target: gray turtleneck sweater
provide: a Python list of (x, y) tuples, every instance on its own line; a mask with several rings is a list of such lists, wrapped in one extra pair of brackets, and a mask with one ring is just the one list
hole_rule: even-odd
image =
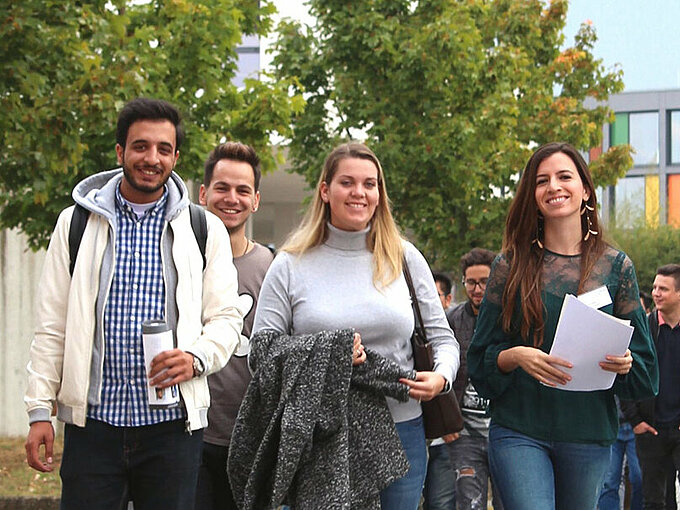
[[(267, 328), (288, 335), (310, 334), (325, 331), (352, 328), (361, 334), (363, 345), (392, 360), (405, 369), (413, 369), (413, 360), (410, 339), (414, 326), (414, 318), (408, 288), (402, 275), (385, 288), (377, 289), (373, 282), (373, 256), (366, 246), (367, 229), (359, 232), (347, 232), (328, 225), (330, 233), (325, 243), (299, 256), (284, 252), (279, 253), (270, 267), (261, 289), (253, 329), (254, 333)], [(435, 370), (449, 382), (454, 382), (459, 365), (459, 346), (449, 326), (439, 299), (430, 268), (421, 253), (411, 243), (404, 241), (405, 255), (413, 280), (428, 339), (434, 347)], [(420, 404), (414, 400), (402, 403), (388, 397), (388, 405), (395, 423), (415, 418), (421, 414)]]

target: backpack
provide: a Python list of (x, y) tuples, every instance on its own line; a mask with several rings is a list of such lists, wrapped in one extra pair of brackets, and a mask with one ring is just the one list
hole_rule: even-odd
[[(77, 256), (82, 238), (89, 216), (90, 212), (79, 204), (76, 204), (74, 210), (71, 221), (69, 233), (69, 249), (70, 263), (69, 270), (71, 277), (73, 273)], [(204, 270), (207, 262), (205, 256), (207, 237), (207, 223), (204, 208), (190, 202), (189, 207), (191, 225), (202, 257), (203, 265)]]

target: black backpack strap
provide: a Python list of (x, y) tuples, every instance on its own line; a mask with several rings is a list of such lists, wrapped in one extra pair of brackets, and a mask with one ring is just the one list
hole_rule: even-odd
[[(69, 249), (70, 263), (69, 270), (71, 276), (73, 274), (74, 268), (82, 238), (89, 216), (90, 212), (81, 205), (76, 204), (74, 208), (69, 231)], [(191, 203), (189, 207), (191, 225), (202, 257), (204, 270), (206, 265), (206, 258), (205, 254), (207, 239), (207, 222), (205, 212), (202, 207)]]
[(90, 212), (79, 204), (75, 204), (74, 210), (71, 220), (69, 232), (69, 251), (70, 261), (69, 272), (72, 277), (82, 237), (89, 217)]
[(204, 270), (206, 266), (206, 254), (205, 256), (207, 239), (207, 222), (205, 212), (202, 207), (192, 203), (190, 203), (189, 208), (191, 225), (200, 251), (202, 256)]

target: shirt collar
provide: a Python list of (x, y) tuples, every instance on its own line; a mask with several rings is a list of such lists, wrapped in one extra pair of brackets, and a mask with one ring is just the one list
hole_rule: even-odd
[(672, 329), (673, 329), (679, 325), (680, 325), (680, 322), (677, 324), (673, 326), (667, 324), (659, 310), (656, 310), (658, 322), (659, 326), (663, 325), (667, 325)]
[[(159, 211), (164, 209), (168, 199), (168, 190), (167, 185), (164, 185), (164, 191), (162, 196), (156, 201), (154, 205), (147, 210), (144, 216), (139, 219), (145, 218), (151, 214), (157, 214)], [(136, 215), (126, 199), (122, 195), (120, 191), (120, 183), (116, 188), (116, 206), (122, 211), (136, 218)]]

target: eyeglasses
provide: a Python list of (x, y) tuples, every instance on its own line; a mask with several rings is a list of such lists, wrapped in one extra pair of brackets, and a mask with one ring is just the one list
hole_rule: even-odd
[(485, 290), (486, 286), (487, 286), (488, 278), (484, 278), (480, 280), (479, 281), (471, 279), (462, 280), (465, 286), (467, 290), (474, 290), (478, 285), (480, 288), (480, 290)]

